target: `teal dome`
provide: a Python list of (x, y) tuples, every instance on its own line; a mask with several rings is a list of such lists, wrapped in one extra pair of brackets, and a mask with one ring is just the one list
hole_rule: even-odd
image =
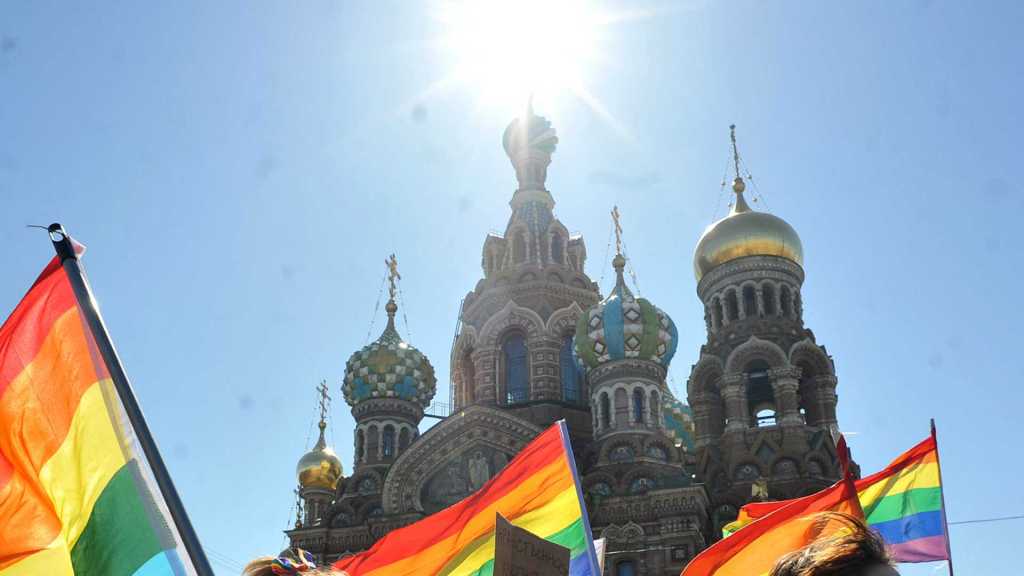
[(690, 407), (677, 399), (669, 392), (664, 395), (662, 404), (663, 425), (666, 433), (676, 445), (691, 453), (695, 448), (694, 440), (695, 432), (693, 414)]
[(398, 398), (415, 402), (424, 408), (429, 405), (436, 392), (436, 379), (433, 367), (423, 353), (402, 340), (394, 326), (394, 313), (397, 308), (392, 301), (387, 307), (389, 318), (387, 327), (377, 340), (353, 354), (347, 363), (342, 388), (345, 399), (353, 407), (365, 400), (372, 398)]
[(617, 283), (608, 297), (582, 314), (578, 321), (574, 341), (576, 355), (587, 369), (592, 369), (606, 362), (632, 358), (647, 360), (661, 365), (667, 370), (678, 345), (678, 331), (668, 315), (645, 299), (635, 298), (624, 282), (622, 272), (626, 260), (618, 254), (613, 262), (617, 272)]

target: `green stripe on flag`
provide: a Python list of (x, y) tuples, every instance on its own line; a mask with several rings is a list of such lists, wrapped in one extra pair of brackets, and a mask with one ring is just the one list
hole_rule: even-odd
[(867, 523), (874, 524), (889, 521), (922, 512), (940, 510), (942, 501), (941, 488), (937, 487), (912, 489), (901, 493), (887, 496), (881, 499), (874, 504), (863, 506)]
[(167, 538), (160, 537), (162, 531), (155, 530), (152, 523), (153, 498), (147, 493), (145, 498), (140, 492), (144, 487), (137, 461), (131, 460), (115, 473), (102, 492), (93, 509), (85, 529), (72, 550), (71, 557), (75, 575), (129, 576), (154, 555), (167, 548)]

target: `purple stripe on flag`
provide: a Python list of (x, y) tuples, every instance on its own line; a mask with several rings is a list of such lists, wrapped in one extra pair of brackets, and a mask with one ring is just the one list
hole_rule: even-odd
[(911, 540), (898, 544), (890, 545), (889, 549), (894, 561), (899, 562), (911, 563), (935, 561), (948, 559), (945, 536), (940, 535)]

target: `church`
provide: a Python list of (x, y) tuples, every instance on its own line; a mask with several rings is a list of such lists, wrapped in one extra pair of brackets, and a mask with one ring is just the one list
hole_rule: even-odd
[[(585, 271), (587, 252), (583, 236), (571, 235), (553, 211), (555, 199), (544, 183), (558, 139), (550, 122), (530, 109), (506, 128), (502, 142), (518, 181), (504, 235), (490, 234), (483, 240), (480, 281), (464, 298), (450, 359), (451, 404), (438, 411), (435, 373), (429, 359), (395, 330), (395, 261), (391, 261), (391, 297), (386, 305), (388, 323), (380, 337), (348, 359), (341, 388), (356, 423), (353, 466), (346, 478), (340, 460), (325, 442), (323, 409), (318, 443), (297, 464), (300, 512), (287, 534), (292, 545), (311, 551), (321, 563), (367, 549), (384, 534), (443, 509), (477, 490), (543, 429), (563, 418), (569, 428), (594, 538), (605, 538), (605, 573), (611, 576), (676, 575), (696, 554), (721, 537), (721, 527), (735, 518), (740, 506), (752, 500), (792, 498), (818, 491), (839, 479), (839, 465), (835, 453), (837, 385), (833, 360), (804, 324), (801, 291), (804, 275), (801, 239), (786, 220), (748, 206), (733, 135), (735, 197), (728, 215), (694, 237), (696, 295), (704, 305), (705, 344), (686, 355), (694, 358), (683, 399), (675, 397), (666, 383), (667, 369), (677, 354), (677, 323), (663, 308), (632, 293), (624, 273), (628, 261), (618, 241), (614, 258), (615, 286), (605, 295)], [(425, 416), (441, 419), (421, 435), (418, 427)], [(696, 327), (697, 318), (677, 320)]]

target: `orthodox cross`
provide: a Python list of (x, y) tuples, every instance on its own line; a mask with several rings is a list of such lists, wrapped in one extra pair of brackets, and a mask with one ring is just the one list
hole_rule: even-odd
[(614, 230), (616, 241), (616, 249), (618, 254), (622, 254), (622, 228), (620, 222), (620, 214), (616, 206), (613, 206), (613, 210), (610, 212), (613, 220)]
[(734, 165), (736, 177), (738, 179), (740, 178), (739, 159), (737, 146), (735, 132), (735, 123), (730, 126), (730, 132), (733, 154)]
[(395, 254), (391, 254), (389, 258), (384, 261), (388, 269), (389, 293), (392, 300), (395, 298), (397, 281), (398, 280), (402, 279), (398, 271), (398, 263)]
[(321, 422), (325, 422), (331, 398), (328, 393), (328, 389), (326, 380), (322, 380), (317, 389), (320, 396), (319, 402), (320, 412), (320, 418)]

